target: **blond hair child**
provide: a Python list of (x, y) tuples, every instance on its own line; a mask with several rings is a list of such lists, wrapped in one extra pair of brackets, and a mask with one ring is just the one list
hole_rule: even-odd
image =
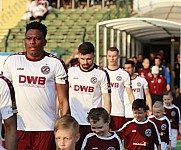
[(66, 115), (56, 120), (54, 131), (56, 144), (58, 148), (58, 149), (71, 150), (75, 150), (75, 146), (77, 141), (79, 140), (80, 136), (79, 129), (79, 125), (77, 121), (71, 116), (70, 115)]
[(169, 120), (164, 114), (164, 110), (163, 103), (160, 101), (156, 101), (153, 105), (153, 115), (148, 117), (150, 118), (149, 119), (155, 123), (157, 127), (160, 137), (161, 141), (161, 150), (167, 150), (167, 149), (171, 150), (171, 125)]

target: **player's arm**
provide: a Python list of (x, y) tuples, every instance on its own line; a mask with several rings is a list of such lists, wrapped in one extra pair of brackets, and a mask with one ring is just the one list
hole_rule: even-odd
[(8, 150), (17, 150), (18, 148), (18, 144), (17, 129), (17, 116), (15, 113), (14, 115), (7, 119), (4, 119), (4, 124), (6, 129), (5, 144), (5, 148)]
[(110, 115), (111, 112), (111, 97), (110, 93), (102, 93), (102, 95), (104, 103), (104, 107)]
[(68, 98), (68, 93), (69, 89), (68, 84), (60, 84), (56, 83), (57, 96), (59, 104), (60, 115), (62, 116), (66, 114), (69, 114), (70, 112)]
[(146, 99), (146, 104), (149, 108), (149, 115), (153, 114), (152, 113), (152, 101), (150, 93), (148, 88), (144, 88), (144, 91)]
[(171, 140), (169, 140), (168, 149), (168, 150), (172, 150), (171, 144)]
[(126, 88), (126, 92), (127, 92), (130, 103), (132, 104), (135, 98), (133, 94), (132, 89), (128, 87), (124, 87)]
[(157, 150), (161, 150), (161, 144), (158, 144), (157, 146), (156, 144)]

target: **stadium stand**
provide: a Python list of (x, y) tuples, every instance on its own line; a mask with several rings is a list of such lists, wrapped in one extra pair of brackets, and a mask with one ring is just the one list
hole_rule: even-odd
[[(66, 60), (73, 51), (76, 48), (84, 41), (91, 41), (94, 45), (95, 43), (95, 31), (96, 23), (98, 22), (116, 18), (116, 11), (114, 6), (112, 9), (103, 8), (101, 9), (92, 8), (82, 9), (81, 8), (75, 9), (65, 9), (62, 11), (59, 10), (54, 8), (54, 11), (47, 15), (46, 19), (41, 22), (46, 25), (48, 29), (47, 40), (48, 42), (46, 47), (46, 51), (53, 52), (57, 52), (59, 57), (60, 56), (61, 56), (63, 60)], [(21, 18), (17, 20), (16, 25), (9, 27), (8, 26), (9, 30), (3, 38), (1, 43), (0, 41), (0, 46), (1, 50), (0, 51), (11, 52), (17, 52), (22, 51), (24, 50), (24, 46), (23, 42), (24, 38), (25, 27), (27, 23), (25, 20), (21, 20)], [(23, 12), (22, 15), (23, 17)]]

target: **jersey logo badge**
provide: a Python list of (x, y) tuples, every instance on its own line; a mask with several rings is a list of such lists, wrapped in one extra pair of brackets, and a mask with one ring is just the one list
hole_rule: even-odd
[(97, 78), (96, 77), (92, 77), (90, 80), (91, 83), (94, 84), (97, 82)]
[(115, 150), (115, 148), (111, 146), (112, 147), (110, 147), (106, 150)]
[(150, 73), (147, 74), (149, 75), (147, 76), (152, 77), (152, 74)]
[(145, 135), (148, 137), (150, 137), (152, 133), (151, 129), (146, 129), (145, 131)]
[(50, 72), (50, 67), (48, 66), (44, 66), (41, 68), (41, 72), (44, 74), (49, 74)]
[(161, 128), (163, 131), (166, 130), (167, 126), (166, 124), (163, 124), (162, 123)]
[(121, 76), (117, 76), (116, 79), (117, 81), (121, 81), (122, 79), (122, 77)]
[(161, 79), (158, 79), (158, 83), (161, 83)]
[(141, 84), (140, 81), (139, 83), (138, 81), (137, 86), (139, 86), (140, 88)]
[(175, 113), (177, 112), (173, 111), (171, 112), (171, 116), (175, 116), (177, 114)]

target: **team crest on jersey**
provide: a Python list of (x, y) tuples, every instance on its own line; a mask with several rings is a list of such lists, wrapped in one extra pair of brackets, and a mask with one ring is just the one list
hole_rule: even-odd
[(139, 83), (138, 81), (137, 86), (139, 86), (140, 88), (141, 84), (140, 81)]
[(175, 113), (177, 112), (173, 111), (171, 112), (171, 116), (175, 116), (177, 114)]
[(149, 71), (148, 76), (151, 77), (152, 77), (152, 75)]
[(121, 81), (122, 79), (122, 77), (121, 76), (117, 76), (116, 79), (117, 81)]
[(158, 79), (158, 83), (161, 83), (161, 79)]
[(97, 82), (97, 78), (96, 77), (92, 77), (90, 80), (92, 84), (95, 84)]
[(163, 124), (162, 123), (161, 128), (163, 131), (166, 130), (167, 126), (166, 124)]
[(111, 146), (112, 147), (110, 147), (106, 150), (115, 150), (115, 148)]
[(50, 67), (48, 66), (44, 66), (41, 68), (41, 72), (44, 74), (49, 74), (50, 72)]
[(145, 135), (148, 137), (150, 137), (152, 133), (151, 129), (146, 129), (145, 131)]

